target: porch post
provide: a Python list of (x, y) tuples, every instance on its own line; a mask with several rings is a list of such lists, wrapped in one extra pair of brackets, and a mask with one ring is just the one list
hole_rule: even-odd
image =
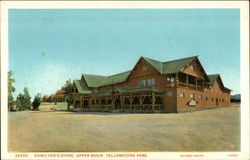
[(114, 96), (111, 97), (112, 103), (112, 109), (115, 110), (114, 101), (115, 100)]
[(83, 112), (83, 99), (81, 94), (80, 96), (80, 107)]
[(139, 95), (139, 103), (141, 111), (142, 113), (142, 97), (143, 96)]
[(155, 108), (155, 92), (152, 92), (152, 109), (154, 112)]
[(179, 83), (178, 76), (178, 71), (176, 74), (176, 87), (178, 87), (178, 81)]
[(130, 108), (133, 112), (132, 103), (132, 95), (131, 93), (129, 99), (130, 97)]
[(75, 99), (73, 99), (73, 106), (75, 109)]
[(202, 90), (204, 90), (204, 78), (202, 81)]
[(195, 77), (196, 85), (196, 90), (197, 88), (197, 77)]

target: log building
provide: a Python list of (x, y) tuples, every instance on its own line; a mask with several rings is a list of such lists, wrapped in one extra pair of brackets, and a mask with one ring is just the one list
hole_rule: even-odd
[(57, 90), (55, 94), (51, 95), (52, 97), (52, 101), (55, 102), (65, 102), (65, 88), (63, 87), (59, 90)]
[(198, 55), (193, 57), (191, 57), (164, 62), (160, 62), (155, 60), (144, 57), (140, 58), (132, 70), (114, 75), (110, 76), (104, 76), (83, 74), (80, 80), (75, 80), (73, 83), (73, 99), (75, 108), (79, 108), (84, 111), (110, 111), (117, 110), (122, 111), (145, 112), (163, 111), (170, 112), (179, 112), (199, 109), (212, 106), (224, 106), (230, 104), (230, 92), (231, 90), (225, 87), (219, 74), (207, 75), (198, 58)]

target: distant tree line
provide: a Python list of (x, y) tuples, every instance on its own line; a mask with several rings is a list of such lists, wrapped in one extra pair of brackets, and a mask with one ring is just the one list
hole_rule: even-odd
[(40, 93), (37, 93), (37, 94), (32, 102), (31, 101), (31, 96), (29, 95), (29, 91), (27, 87), (24, 87), (23, 92), (18, 94), (18, 95), (16, 98), (16, 100), (14, 99), (13, 94), (16, 90), (13, 84), (15, 81), (14, 77), (13, 79), (14, 73), (11, 71), (9, 71), (8, 74), (8, 111), (16, 111), (29, 110), (33, 109), (34, 110), (38, 110), (39, 106), (40, 106), (41, 100), (42, 97)]

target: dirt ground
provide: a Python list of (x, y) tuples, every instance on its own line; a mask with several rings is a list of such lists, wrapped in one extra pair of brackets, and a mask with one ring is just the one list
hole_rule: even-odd
[(9, 117), (8, 124), (8, 148), (10, 152), (102, 152), (113, 152), (120, 151), (137, 152), (144, 151), (142, 152), (194, 151), (240, 151), (240, 109), (239, 104), (232, 104), (231, 107), (225, 107), (214, 109), (186, 113), (172, 114), (129, 114), (90, 112), (87, 113), (77, 112), (54, 111), (49, 108), (56, 107), (52, 104), (43, 104), (40, 111), (32, 111), (12, 112), (8, 113)]

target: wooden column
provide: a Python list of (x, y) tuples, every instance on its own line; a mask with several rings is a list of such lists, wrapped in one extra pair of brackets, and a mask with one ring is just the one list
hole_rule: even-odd
[(156, 93), (152, 92), (152, 109), (154, 112), (155, 108), (155, 94)]
[(112, 109), (115, 110), (115, 105), (114, 107), (115, 102), (115, 98), (113, 97), (111, 97), (112, 103)]
[(83, 100), (84, 99), (80, 98), (80, 107), (83, 112)]
[(142, 113), (142, 96), (139, 96), (139, 105)]
[(133, 112), (132, 103), (132, 95), (131, 93), (129, 98), (130, 102), (130, 108)]
[(120, 96), (121, 108), (123, 111), (124, 109), (124, 97), (122, 96)]
[(175, 84), (176, 82), (176, 87), (178, 87), (178, 81), (179, 83), (178, 76), (178, 72), (176, 73), (176, 77)]
[(196, 90), (197, 88), (197, 77), (195, 77), (196, 83)]
[(202, 89), (204, 92), (204, 78), (202, 81)]
[(75, 104), (75, 100), (73, 100), (73, 107), (75, 108), (76, 107)]

